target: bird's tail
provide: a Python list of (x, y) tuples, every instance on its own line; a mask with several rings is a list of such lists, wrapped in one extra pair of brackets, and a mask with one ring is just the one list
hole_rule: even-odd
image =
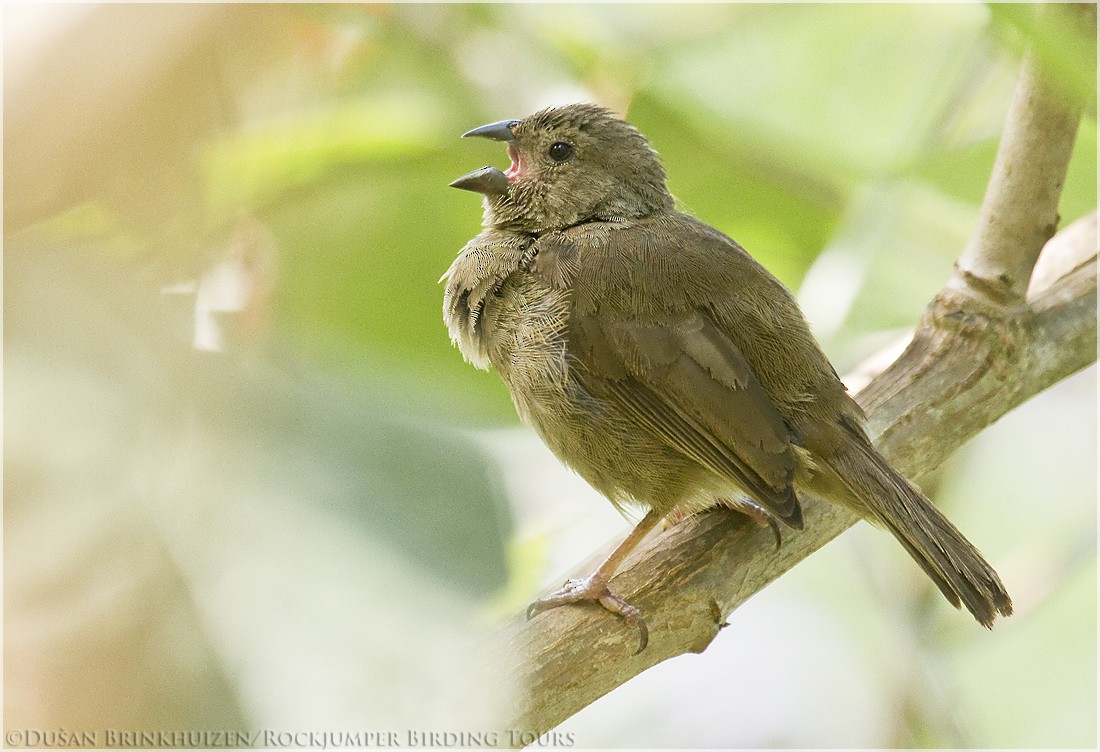
[(829, 461), (850, 493), (860, 503), (860, 513), (888, 529), (956, 608), (963, 604), (984, 627), (991, 627), (997, 615), (1009, 616), (1012, 612), (1012, 602), (998, 575), (969, 540), (910, 482), (893, 469), (865, 438), (858, 436), (845, 443), (846, 447)]

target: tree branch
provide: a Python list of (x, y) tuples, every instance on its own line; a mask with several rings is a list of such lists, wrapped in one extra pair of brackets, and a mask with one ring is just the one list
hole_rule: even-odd
[[(917, 477), (941, 464), (955, 449), (1023, 401), (1096, 361), (1096, 214), (1089, 216), (1048, 240), (1043, 254), (1049, 268), (1065, 268), (1048, 286), (1027, 288), (1031, 270), (1056, 221), (1055, 210), (1080, 115), (1041, 91), (1038, 75), (1030, 58), (1025, 63), (974, 237), (959, 261), (957, 274), (930, 304), (906, 352), (856, 396), (869, 415), (869, 434), (886, 457), (908, 477)], [(701, 514), (647, 540), (627, 560), (612, 584), (615, 591), (644, 610), (650, 633), (648, 649), (635, 656), (637, 635), (596, 605), (551, 610), (528, 622), (519, 616), (504, 630), (498, 675), (503, 686), (514, 690), (507, 728), (540, 735), (645, 669), (677, 655), (704, 650), (717, 634), (727, 616), (742, 603), (858, 520), (851, 513), (818, 499), (804, 498), (805, 530), (788, 532), (778, 552), (771, 534), (736, 513), (719, 510)], [(602, 551), (576, 570), (585, 575), (604, 557)]]
[[(1080, 119), (1080, 107), (1058, 93), (1039, 63), (1035, 51), (1026, 54), (1010, 107), (993, 170), (982, 205), (976, 230), (956, 264), (956, 274), (949, 286), (1004, 304), (1018, 304), (1023, 302), (1032, 270), (1043, 246), (1055, 233), (1059, 219), (1057, 209)], [(1081, 14), (1088, 15), (1087, 7), (1082, 5)]]

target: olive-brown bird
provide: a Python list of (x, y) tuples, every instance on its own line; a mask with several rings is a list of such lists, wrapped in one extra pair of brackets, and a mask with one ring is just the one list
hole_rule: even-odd
[(723, 504), (769, 522), (802, 528), (799, 492), (804, 490), (832, 501), (889, 530), (954, 606), (964, 605), (983, 626), (1012, 611), (1011, 601), (995, 570), (930, 501), (875, 450), (864, 431), (864, 417), (816, 342), (792, 294), (733, 240), (701, 221), (676, 210), (659, 157), (639, 130), (597, 105), (575, 104), (477, 128), (463, 135), (505, 141), (512, 163), (506, 172), (486, 166), (450, 184), (484, 194), (484, 231), (468, 243), (448, 270), (443, 314), (451, 336), (467, 360), (482, 368), (493, 366), (507, 384), (520, 417), (537, 431), (553, 452), (618, 507), (636, 505), (648, 511), (637, 527), (590, 577), (573, 581), (532, 605), (528, 615), (568, 603), (593, 599), (641, 628), (643, 648), (647, 632), (639, 610), (609, 591), (609, 582), (626, 555), (660, 520)]

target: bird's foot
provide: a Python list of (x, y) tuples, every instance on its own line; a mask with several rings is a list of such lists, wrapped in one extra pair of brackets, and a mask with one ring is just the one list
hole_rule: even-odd
[(752, 504), (752, 506), (747, 506), (739, 507), (739, 511), (743, 512), (747, 516), (760, 527), (770, 527), (775, 539), (776, 550), (781, 549), (782, 537), (779, 522), (765, 510)]
[(567, 580), (562, 588), (533, 602), (526, 611), (528, 620), (540, 613), (568, 604), (589, 601), (596, 601), (607, 610), (619, 616), (628, 624), (637, 628), (639, 632), (639, 646), (635, 654), (641, 653), (648, 645), (648, 630), (640, 610), (620, 597), (611, 593), (606, 582), (593, 575), (586, 578)]

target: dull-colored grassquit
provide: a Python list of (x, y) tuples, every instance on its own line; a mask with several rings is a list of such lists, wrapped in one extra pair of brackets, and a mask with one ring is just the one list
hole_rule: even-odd
[(494, 368), (507, 384), (520, 417), (534, 428), (557, 456), (617, 506), (637, 506), (648, 511), (635, 530), (597, 571), (532, 604), (531, 613), (577, 601), (595, 600), (639, 626), (646, 633), (640, 612), (609, 589), (610, 580), (630, 549), (662, 519), (724, 504), (772, 524), (802, 527), (799, 493), (806, 491), (843, 506), (890, 531), (953, 604), (965, 606), (983, 626), (1011, 612), (1011, 601), (997, 574), (976, 549), (915, 486), (891, 467), (866, 438), (863, 415), (818, 345), (792, 293), (727, 235), (676, 209), (658, 156), (639, 130), (600, 106), (578, 104), (544, 110), (524, 119), (490, 124), (464, 134), (505, 141), (512, 164), (505, 172), (488, 166), (456, 180), (452, 185), (484, 194), (484, 230), (464, 247), (446, 274), (444, 317), (453, 340), (472, 364)]

